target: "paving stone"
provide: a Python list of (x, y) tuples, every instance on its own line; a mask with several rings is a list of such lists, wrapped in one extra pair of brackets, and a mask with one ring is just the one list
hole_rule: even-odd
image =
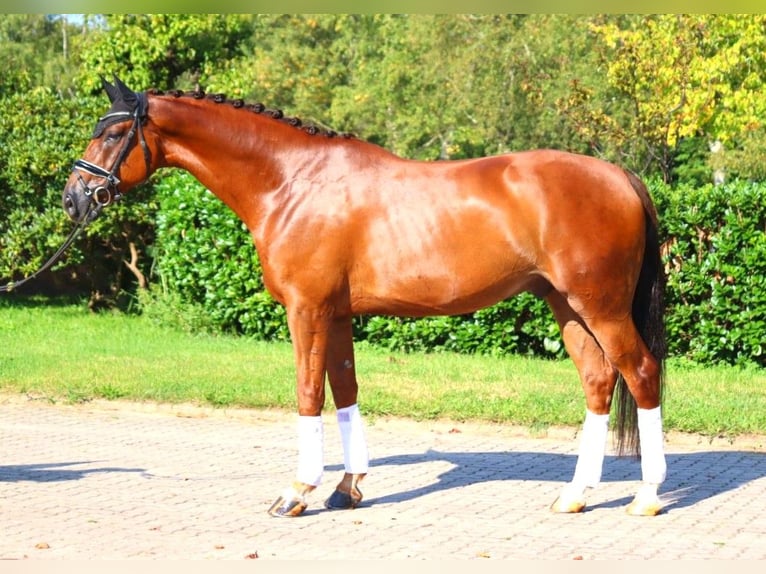
[(325, 417), (325, 475), (323, 484), (310, 496), (308, 512), (296, 519), (271, 518), (265, 510), (293, 478), (296, 461), (295, 416), (281, 412), (108, 402), (58, 406), (15, 396), (0, 396), (0, 559), (249, 559), (392, 559), (586, 559), (653, 560), (766, 559), (766, 448), (757, 436), (745, 442), (711, 442), (695, 437), (667, 437), (668, 478), (660, 491), (666, 510), (655, 518), (632, 518), (624, 512), (640, 483), (640, 464), (633, 458), (606, 457), (602, 485), (589, 493), (587, 511), (577, 515), (556, 515), (548, 507), (573, 472), (577, 450), (576, 431), (552, 428), (547, 436), (531, 436), (527, 431), (498, 425), (372, 419), (366, 422), (372, 469), (361, 485), (366, 498), (356, 510), (329, 512), (322, 507), (343, 472), (340, 438), (334, 416)]

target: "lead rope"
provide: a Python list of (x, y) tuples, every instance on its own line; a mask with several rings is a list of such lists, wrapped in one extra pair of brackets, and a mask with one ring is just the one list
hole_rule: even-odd
[[(34, 273), (18, 281), (12, 281), (4, 285), (0, 285), (0, 292), (10, 292), (27, 282), (33, 279), (51, 267), (74, 241), (83, 229), (88, 225), (93, 209), (90, 209), (75, 225), (61, 247)], [(98, 205), (95, 209), (99, 209)]]

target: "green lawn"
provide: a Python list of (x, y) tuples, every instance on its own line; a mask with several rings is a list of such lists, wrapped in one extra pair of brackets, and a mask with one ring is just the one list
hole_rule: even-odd
[[(193, 335), (157, 326), (145, 318), (114, 313), (91, 314), (84, 305), (22, 300), (10, 296), (0, 301), (0, 393), (25, 393), (53, 401), (76, 402), (97, 398), (177, 403), (188, 402), (214, 406), (295, 409), (293, 353), (288, 343), (267, 343), (234, 336)], [(549, 361), (519, 357), (496, 357), (447, 354), (408, 354), (392, 352), (358, 344), (356, 358), (361, 407), (368, 416), (391, 415), (416, 419), (437, 418), (500, 422), (540, 429), (553, 425), (581, 425), (585, 401), (571, 361)], [(669, 364), (664, 409), (666, 429), (716, 436), (734, 436), (745, 433), (766, 434), (766, 370), (719, 366), (703, 367), (672, 359)]]

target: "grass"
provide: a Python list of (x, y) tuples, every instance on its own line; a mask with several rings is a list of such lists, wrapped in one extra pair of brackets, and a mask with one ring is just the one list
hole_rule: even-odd
[[(91, 314), (83, 304), (8, 298), (0, 300), (0, 392), (27, 394), (53, 401), (76, 402), (100, 399), (177, 403), (187, 402), (223, 407), (295, 409), (295, 387), (292, 349), (288, 343), (269, 343), (236, 336), (194, 335), (156, 325), (146, 318), (114, 313)], [(553, 425), (578, 426), (582, 421), (585, 403), (576, 372), (571, 361), (550, 361), (520, 357), (496, 357), (449, 354), (403, 354), (358, 344), (355, 356), (360, 387), (360, 403), (367, 416), (399, 416), (417, 419), (447, 418), (457, 420), (488, 421), (527, 426), (539, 430)], [(743, 434), (766, 434), (766, 370), (721, 366), (703, 367), (672, 359), (668, 366), (666, 399), (663, 407), (666, 429), (716, 436), (732, 437)], [(333, 408), (328, 395), (327, 408)]]

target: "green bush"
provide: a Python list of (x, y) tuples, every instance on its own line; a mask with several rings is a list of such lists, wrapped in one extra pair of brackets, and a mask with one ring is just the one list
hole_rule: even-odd
[(357, 340), (363, 340), (392, 350), (415, 351), (450, 351), (464, 353), (533, 355), (545, 357), (564, 357), (563, 345), (557, 325), (545, 303), (527, 292), (471, 314), (447, 317), (433, 317), (418, 319), (376, 316), (357, 320), (355, 334)]
[(33, 272), (59, 247), (71, 227), (61, 207), (61, 193), (74, 161), (87, 142), (82, 136), (91, 128), (77, 121), (78, 109), (82, 108), (85, 103), (62, 99), (50, 90), (39, 88), (26, 92), (7, 96), (3, 101), (3, 110), (0, 114), (0, 278), (10, 278)]
[(671, 188), (660, 183), (651, 184), (661, 218), (664, 241), (664, 258), (668, 272), (667, 325), (670, 354), (689, 357), (697, 362), (766, 365), (766, 206), (764, 186), (745, 182), (737, 182), (719, 186), (707, 185), (702, 187), (682, 186)]
[(228, 207), (185, 172), (174, 171), (164, 177), (155, 186), (160, 208), (156, 223), (156, 242), (154, 251), (156, 270), (164, 293), (177, 294), (185, 304), (195, 303), (203, 307), (212, 323), (222, 330), (267, 339), (287, 340), (289, 336), (286, 325), (284, 309), (264, 290), (260, 263), (247, 229)]

